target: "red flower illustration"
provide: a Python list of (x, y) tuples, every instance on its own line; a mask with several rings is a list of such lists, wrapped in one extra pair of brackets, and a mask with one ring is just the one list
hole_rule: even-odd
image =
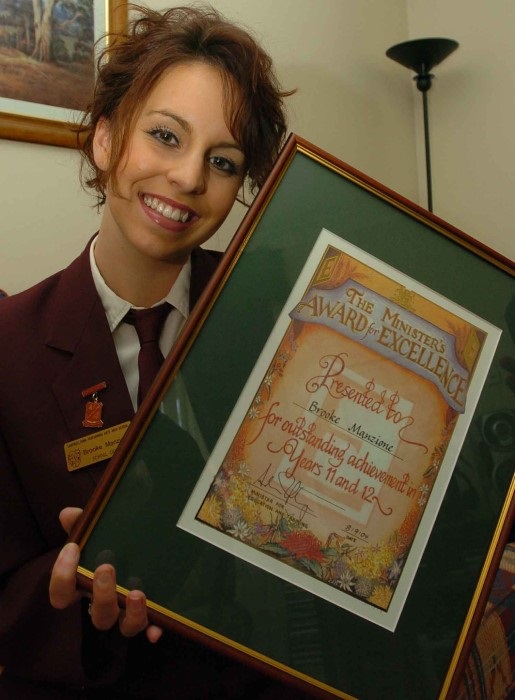
[(325, 558), (321, 550), (321, 543), (311, 532), (305, 531), (295, 531), (287, 534), (281, 542), (281, 546), (288, 551), (297, 559), (307, 559), (312, 561), (323, 562)]

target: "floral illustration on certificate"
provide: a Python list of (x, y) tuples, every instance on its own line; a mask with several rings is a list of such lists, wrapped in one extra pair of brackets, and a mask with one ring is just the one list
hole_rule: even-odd
[(370, 621), (394, 631), (435, 520), (489, 368), (501, 332), (487, 322), (324, 229), (312, 251), (179, 521), (179, 526), (228, 551)]

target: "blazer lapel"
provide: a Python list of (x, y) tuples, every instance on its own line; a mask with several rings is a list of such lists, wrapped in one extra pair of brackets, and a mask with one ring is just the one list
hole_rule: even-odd
[(190, 293), (190, 311), (194, 307), (218, 265), (223, 254), (220, 252), (207, 250), (202, 248), (195, 248), (191, 254), (191, 270)]
[(104, 310), (95, 288), (90, 268), (88, 247), (62, 274), (54, 294), (47, 307), (52, 322), (47, 326), (49, 330), (46, 339), (46, 345), (63, 355), (63, 369), (51, 387), (69, 434), (70, 440), (91, 434), (99, 429), (83, 427), (87, 399), (81, 395), (83, 391), (104, 381), (107, 387), (97, 395), (103, 405), (102, 412), (103, 428), (107, 428), (132, 419), (134, 412), (123, 374), (120, 367), (115, 347)]

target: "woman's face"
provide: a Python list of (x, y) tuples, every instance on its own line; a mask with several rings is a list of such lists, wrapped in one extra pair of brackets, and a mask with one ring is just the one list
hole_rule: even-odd
[[(207, 241), (220, 226), (231, 209), (244, 176), (244, 154), (226, 125), (222, 79), (217, 69), (205, 63), (196, 62), (177, 65), (167, 70), (148, 96), (138, 117), (117, 171), (117, 188), (108, 187), (100, 234), (115, 244), (147, 257), (162, 261), (183, 264), (193, 248)], [(109, 123), (104, 120), (97, 127), (94, 140), (94, 155), (98, 167), (105, 169), (109, 161), (110, 149)]]

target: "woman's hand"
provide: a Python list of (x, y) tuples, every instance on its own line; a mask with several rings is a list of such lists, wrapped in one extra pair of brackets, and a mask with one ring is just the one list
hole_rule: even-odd
[[(89, 608), (93, 625), (100, 630), (110, 630), (117, 622), (123, 636), (132, 637), (144, 630), (149, 641), (155, 643), (162, 636), (162, 628), (148, 624), (145, 594), (141, 591), (130, 591), (127, 596), (125, 609), (119, 608), (116, 587), (116, 576), (114, 567), (108, 564), (102, 564), (94, 571), (92, 601)], [(54, 608), (63, 609), (75, 602), (80, 596), (76, 586), (76, 573), (81, 551), (76, 543), (67, 543), (61, 551), (54, 565), (49, 588), (50, 602)], [(60, 514), (60, 522), (68, 534), (82, 513), (80, 508), (65, 508)]]

